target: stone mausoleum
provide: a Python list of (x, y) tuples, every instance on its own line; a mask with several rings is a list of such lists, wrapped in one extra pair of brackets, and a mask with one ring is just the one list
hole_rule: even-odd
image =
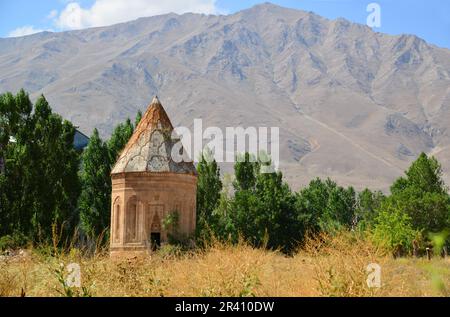
[(142, 118), (131, 138), (121, 153), (112, 171), (111, 240), (110, 248), (111, 256), (132, 254), (134, 252), (144, 252), (153, 250), (168, 241), (168, 235), (172, 233), (167, 231), (162, 223), (167, 216), (176, 212), (178, 216), (177, 234), (188, 236), (194, 233), (196, 220), (196, 196), (197, 176), (195, 168), (192, 162), (175, 162), (172, 158), (172, 149), (179, 140), (171, 138), (173, 127), (160, 101), (155, 97)]

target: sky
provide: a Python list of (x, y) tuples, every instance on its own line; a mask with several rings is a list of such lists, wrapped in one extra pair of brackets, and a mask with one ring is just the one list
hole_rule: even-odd
[[(248, 0), (38, 0), (0, 0), (0, 37), (10, 37), (27, 35), (42, 31), (51, 31), (56, 32), (75, 29), (108, 25), (133, 20), (140, 17), (162, 14), (173, 12), (181, 14), (187, 12), (192, 12), (210, 14), (230, 14), (266, 1)], [(373, 17), (374, 11), (367, 12), (367, 6), (372, 3), (379, 4), (379, 25), (371, 25), (375, 31), (391, 34), (414, 34), (433, 44), (443, 47), (450, 48), (450, 1), (446, 0), (271, 0), (273, 4), (314, 12), (322, 16), (333, 19), (342, 17), (354, 22), (366, 24), (369, 14)]]

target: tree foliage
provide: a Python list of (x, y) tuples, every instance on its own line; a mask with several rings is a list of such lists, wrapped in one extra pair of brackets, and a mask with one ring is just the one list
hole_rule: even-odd
[(133, 125), (130, 119), (126, 119), (125, 123), (118, 124), (115, 128), (107, 144), (108, 149), (109, 153), (109, 160), (111, 165), (114, 165), (118, 157), (125, 146), (131, 137), (134, 131)]
[(212, 152), (207, 148), (201, 155), (197, 168), (198, 175), (197, 184), (197, 236), (203, 239), (208, 238), (211, 228), (216, 225), (213, 212), (218, 206), (222, 187), (222, 182), (220, 178), (220, 169), (213, 157)]
[(44, 96), (40, 96), (33, 107), (28, 95), (22, 90), (15, 97), (8, 92), (0, 97), (0, 105), (1, 129), (0, 134), (1, 150), (0, 155), (4, 160), (5, 166), (4, 173), (1, 177), (0, 233), (7, 234), (18, 231), (36, 240), (48, 241), (52, 234), (52, 227), (57, 227), (59, 231), (64, 226), (67, 233), (78, 223), (76, 204), (80, 188), (77, 174), (79, 165), (79, 154), (73, 147), (75, 129), (73, 125), (53, 112)]
[(382, 203), (387, 197), (380, 191), (372, 191), (366, 188), (358, 194), (358, 198), (356, 214), (358, 223), (364, 227), (372, 226), (377, 216)]
[(417, 239), (420, 235), (420, 231), (414, 230), (411, 222), (411, 218), (404, 212), (391, 205), (387, 206), (378, 215), (375, 220), (376, 225), (373, 234), (373, 240), (378, 244), (394, 254), (401, 255), (410, 252), (413, 246), (413, 241)]
[[(352, 230), (356, 228), (370, 232), (375, 242), (394, 252), (408, 252), (414, 239), (425, 238), (448, 232), (450, 225), (450, 196), (442, 178), (441, 166), (435, 158), (422, 153), (406, 172), (404, 176), (395, 181), (388, 196), (378, 191), (364, 190), (358, 194), (352, 187), (343, 187), (331, 180), (315, 179), (298, 192), (293, 192), (283, 180), (283, 173), (275, 171), (267, 159), (259, 160), (248, 153), (240, 154), (234, 168), (234, 180), (221, 179), (220, 170), (210, 151), (206, 150), (202, 155), (198, 164), (197, 213), (197, 237), (207, 241), (213, 236), (220, 239), (236, 242), (243, 238), (254, 246), (276, 249), (289, 253), (301, 242), (307, 233), (327, 232), (332, 233), (339, 229)], [(27, 94), (22, 89), (16, 96), (9, 93), (0, 95), (0, 237), (4, 237), (1, 244), (7, 246), (28, 240), (49, 242), (55, 229), (64, 228), (63, 232), (67, 237), (78, 224), (89, 238), (95, 239), (109, 227), (111, 202), (111, 169), (142, 118), (142, 114), (138, 112), (134, 125), (129, 119), (115, 127), (110, 139), (106, 142), (101, 139), (97, 130), (93, 132), (88, 146), (81, 155), (73, 147), (75, 128), (72, 124), (53, 112), (44, 96), (40, 96), (33, 106)]]
[(298, 216), (299, 220), (303, 222), (306, 229), (311, 232), (326, 231), (333, 231), (342, 228), (350, 228), (354, 222), (355, 218), (356, 196), (355, 190), (351, 187), (347, 188), (340, 187), (336, 183), (329, 179), (324, 181), (320, 179), (316, 179), (310, 182), (309, 186), (301, 190), (297, 196), (297, 207), (299, 211)]
[(79, 201), (81, 224), (83, 231), (89, 238), (95, 239), (104, 233), (103, 241), (107, 242), (108, 230), (110, 224), (111, 194), (112, 185), (111, 182), (111, 171), (118, 157), (134, 132), (134, 127), (129, 118), (124, 123), (118, 124), (115, 128), (109, 141), (105, 142), (101, 139), (97, 130), (95, 129), (91, 137), (88, 145), (83, 154), (82, 161), (82, 168), (80, 173), (80, 177), (82, 184), (82, 190)]
[(102, 141), (96, 128), (91, 137), (88, 145), (83, 154), (82, 161), (82, 167), (80, 175), (82, 186), (82, 191), (78, 202), (80, 211), (81, 227), (86, 235), (91, 238), (97, 238), (105, 229), (109, 227), (110, 219), (111, 191), (111, 183), (110, 174), (111, 170), (110, 151), (106, 143)]
[(406, 172), (406, 177), (402, 177), (395, 181), (391, 189), (392, 194), (382, 206), (381, 210), (387, 209), (391, 206), (403, 211), (410, 217), (413, 228), (427, 232), (438, 232), (450, 227), (450, 198), (448, 194), (448, 189), (445, 185), (442, 179), (442, 171), (439, 162), (433, 157), (429, 158), (425, 153), (422, 153)]
[(274, 249), (278, 248), (287, 252), (291, 251), (294, 246), (302, 237), (301, 225), (296, 221), (295, 197), (287, 184), (283, 182), (281, 172), (261, 173), (261, 168), (264, 164), (246, 153), (235, 163), (235, 178), (233, 182), (234, 194), (225, 191), (221, 193), (216, 189), (214, 193), (215, 198), (219, 197), (217, 206), (214, 210), (209, 212), (212, 216), (212, 229), (215, 237), (236, 242), (241, 238), (256, 246), (263, 246)]
[(142, 118), (142, 113), (139, 109), (136, 115), (135, 122), (135, 123), (134, 127), (137, 128)]

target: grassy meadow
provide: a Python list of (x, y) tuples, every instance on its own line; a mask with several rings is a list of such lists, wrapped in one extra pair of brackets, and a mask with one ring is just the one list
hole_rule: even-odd
[[(342, 297), (403, 296), (450, 296), (450, 259), (435, 256), (430, 261), (426, 258), (394, 258), (384, 253), (366, 240), (351, 233), (343, 233), (336, 236), (322, 236), (314, 240), (310, 239), (292, 256), (264, 249), (256, 249), (243, 243), (233, 245), (216, 242), (201, 250), (183, 251), (171, 246), (167, 246), (148, 256), (125, 259), (110, 259), (107, 250), (85, 251), (74, 248), (65, 251), (49, 248), (30, 248), (9, 256), (3, 256), (0, 261), (0, 296), (92, 296), (97, 297), (116, 296), (157, 296), (223, 296), (227, 297), (252, 296), (287, 297), (336, 296)], [(381, 288), (368, 288), (366, 266), (374, 262), (381, 266)], [(68, 273), (65, 267), (70, 263), (79, 263), (81, 270), (81, 288), (69, 287), (66, 283)]]

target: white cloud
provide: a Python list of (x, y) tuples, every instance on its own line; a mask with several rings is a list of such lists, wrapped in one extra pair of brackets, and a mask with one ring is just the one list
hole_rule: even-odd
[(32, 26), (28, 25), (27, 26), (23, 26), (16, 29), (12, 31), (8, 34), (8, 37), (19, 37), (33, 34), (45, 31), (41, 29), (36, 29)]
[(150, 16), (168, 13), (172, 12), (180, 14), (188, 12), (210, 14), (217, 13), (218, 10), (215, 4), (216, 0), (121, 0), (96, 0), (94, 4), (88, 8), (84, 8), (77, 2), (73, 2), (69, 3), (55, 20), (56, 26), (62, 29), (78, 29), (90, 27), (104, 26), (128, 21), (142, 17)]

